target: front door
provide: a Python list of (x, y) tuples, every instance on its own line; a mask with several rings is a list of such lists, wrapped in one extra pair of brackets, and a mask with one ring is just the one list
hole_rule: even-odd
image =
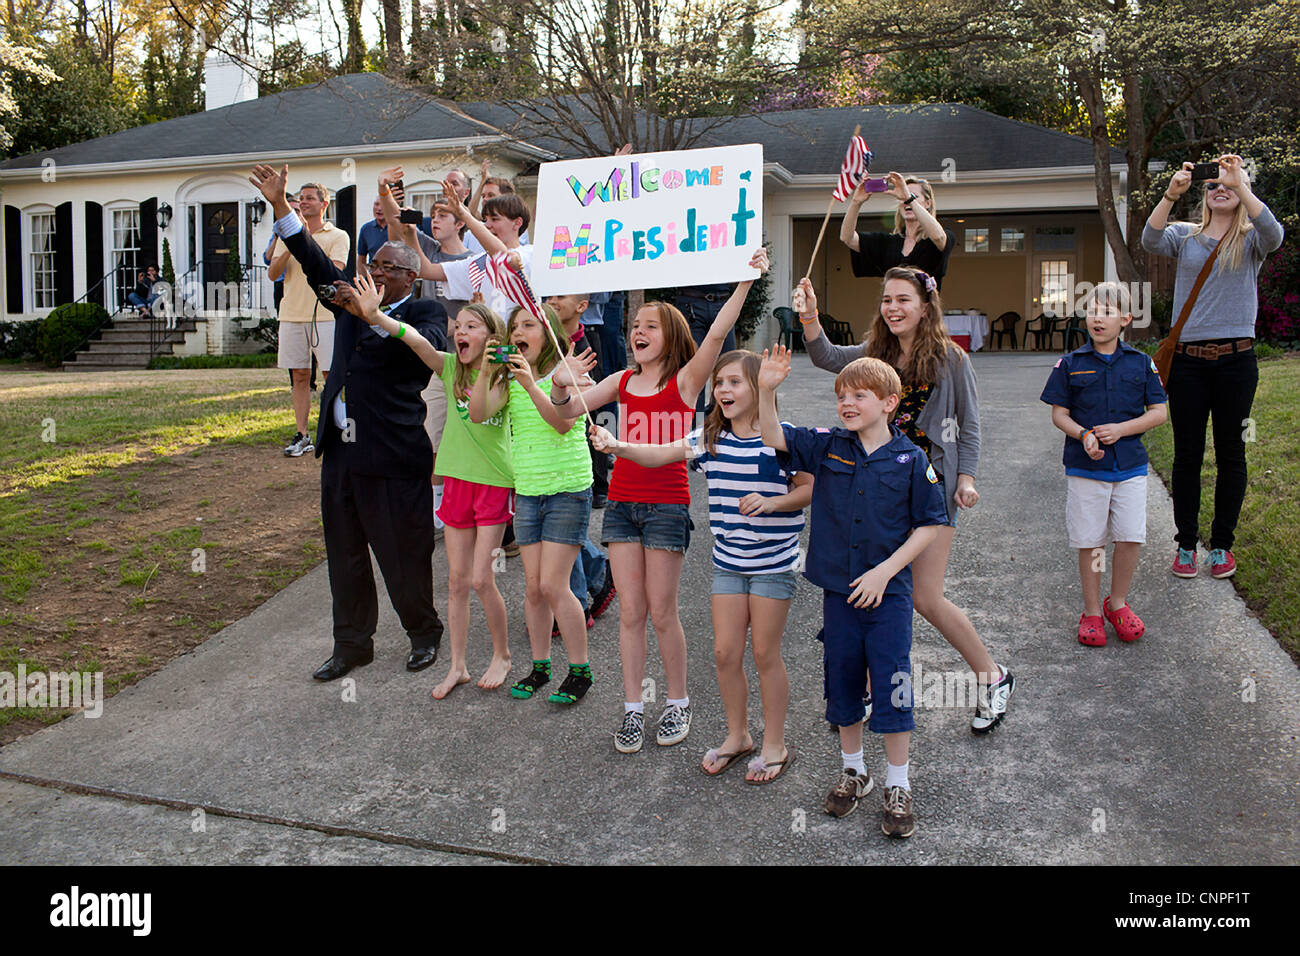
[(227, 281), (228, 263), (232, 254), (238, 256), (239, 248), (238, 203), (202, 204), (202, 220), (203, 280), (205, 287), (209, 283), (222, 283)]

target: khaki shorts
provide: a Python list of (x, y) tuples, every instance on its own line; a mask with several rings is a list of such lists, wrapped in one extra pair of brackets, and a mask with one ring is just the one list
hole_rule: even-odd
[(1066, 522), (1070, 548), (1089, 549), (1101, 547), (1110, 542), (1126, 542), (1145, 543), (1146, 519), (1147, 476), (1137, 476), (1117, 483), (1073, 476), (1067, 476)]
[(331, 319), (327, 321), (305, 322), (295, 322), (279, 321), (278, 326), (278, 367), (282, 369), (309, 369), (311, 365), (311, 355), (315, 353), (318, 369), (322, 371), (330, 371), (334, 342), (335, 320)]
[(427, 407), (427, 413), (425, 421), (425, 427), (436, 455), (445, 424), (448, 408), (445, 388), (441, 377), (437, 375), (432, 375), (429, 386), (420, 394)]

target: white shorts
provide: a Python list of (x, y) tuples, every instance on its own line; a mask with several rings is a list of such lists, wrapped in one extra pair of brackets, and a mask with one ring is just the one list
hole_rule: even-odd
[(1066, 525), (1071, 549), (1087, 549), (1101, 547), (1110, 542), (1124, 542), (1145, 543), (1147, 476), (1143, 475), (1117, 482), (1112, 482), (1067, 475)]
[(311, 353), (315, 353), (318, 369), (322, 371), (330, 371), (334, 342), (335, 320), (324, 321), (308, 322), (296, 322), (278, 321), (278, 367), (282, 369), (311, 369)]
[(420, 395), (427, 405), (425, 427), (436, 455), (440, 441), (445, 425), (448, 408), (445, 388), (441, 377), (435, 374), (431, 378), (429, 385)]

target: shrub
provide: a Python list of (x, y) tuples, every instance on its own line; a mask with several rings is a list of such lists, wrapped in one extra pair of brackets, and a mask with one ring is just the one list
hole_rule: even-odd
[(97, 303), (83, 302), (58, 306), (43, 320), (38, 337), (38, 354), (48, 367), (55, 367), (86, 341), (89, 336), (109, 320), (109, 313)]
[(0, 321), (0, 359), (19, 361), (40, 356), (39, 338), (44, 319), (22, 321)]
[(1259, 340), (1281, 345), (1300, 340), (1300, 248), (1293, 242), (1285, 244), (1265, 260), (1258, 277), (1258, 309), (1255, 334)]
[(147, 367), (152, 370), (234, 368), (272, 368), (276, 366), (276, 355), (271, 353), (261, 353), (250, 355), (241, 355), (155, 356)]
[(262, 316), (256, 325), (238, 329), (238, 333), (242, 341), (254, 340), (265, 343), (260, 352), (274, 354), (278, 352), (278, 318)]

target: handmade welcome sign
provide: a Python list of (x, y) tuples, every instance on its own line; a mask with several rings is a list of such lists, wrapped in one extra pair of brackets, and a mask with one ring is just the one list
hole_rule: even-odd
[(700, 285), (757, 278), (758, 273), (747, 265), (755, 249), (762, 244), (762, 147), (756, 144), (543, 163), (539, 171), (531, 280), (538, 295)]

